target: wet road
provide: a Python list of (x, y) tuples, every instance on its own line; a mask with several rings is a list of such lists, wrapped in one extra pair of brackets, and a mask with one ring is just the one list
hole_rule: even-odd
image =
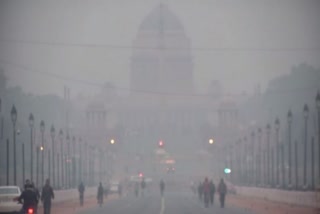
[(194, 196), (188, 193), (174, 192), (169, 192), (162, 198), (157, 194), (146, 194), (145, 197), (141, 197), (137, 198), (133, 196), (129, 196), (119, 199), (111, 200), (105, 203), (102, 207), (98, 207), (92, 208), (80, 213), (81, 214), (100, 214), (104, 213), (111, 214), (207, 214), (211, 213), (218, 214), (251, 214), (253, 213), (226, 204), (226, 207), (222, 209), (217, 202), (216, 200), (214, 206), (207, 208)]

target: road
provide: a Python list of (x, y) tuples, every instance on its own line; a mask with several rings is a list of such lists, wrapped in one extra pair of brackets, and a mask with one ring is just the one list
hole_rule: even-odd
[(213, 207), (205, 208), (203, 204), (194, 196), (186, 192), (167, 192), (163, 198), (160, 197), (159, 194), (153, 193), (149, 193), (142, 197), (137, 198), (133, 196), (129, 196), (119, 199), (115, 200), (111, 200), (107, 202), (101, 207), (95, 207), (79, 213), (80, 214), (100, 214), (104, 213), (113, 214), (180, 214), (207, 214), (211, 213), (220, 214), (253, 214), (243, 209), (234, 207), (227, 204), (225, 208), (220, 208), (216, 200), (215, 203), (216, 203)]

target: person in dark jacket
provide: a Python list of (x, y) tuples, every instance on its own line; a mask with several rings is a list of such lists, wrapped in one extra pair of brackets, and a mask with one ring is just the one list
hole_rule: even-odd
[(22, 212), (25, 212), (27, 209), (32, 208), (35, 210), (36, 210), (37, 205), (38, 201), (37, 199), (37, 195), (32, 186), (30, 183), (26, 183), (24, 187), (24, 190), (19, 197), (18, 200), (19, 203), (23, 204), (22, 208)]
[(84, 201), (84, 197), (85, 187), (82, 181), (78, 187), (79, 194), (80, 200), (80, 205), (83, 206)]
[(212, 206), (214, 203), (214, 198), (215, 192), (216, 190), (215, 185), (213, 181), (212, 179), (209, 184), (210, 186), (210, 202)]
[(225, 203), (225, 197), (227, 192), (227, 188), (226, 184), (225, 184), (223, 179), (221, 179), (218, 187), (218, 191), (220, 196), (220, 202), (221, 208), (223, 208)]
[(100, 182), (97, 193), (97, 200), (99, 205), (102, 206), (103, 202), (104, 194), (104, 189), (101, 182)]
[(50, 214), (51, 210), (51, 202), (53, 198), (54, 200), (54, 193), (52, 187), (50, 185), (50, 180), (48, 179), (47, 178), (45, 186), (42, 188), (41, 199), (41, 200), (43, 204), (44, 210), (44, 214)]

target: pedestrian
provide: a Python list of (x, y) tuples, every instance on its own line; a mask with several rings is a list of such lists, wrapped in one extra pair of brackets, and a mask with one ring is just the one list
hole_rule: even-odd
[(164, 191), (165, 187), (165, 183), (164, 183), (163, 179), (161, 179), (160, 184), (160, 188), (161, 196), (163, 196)]
[(225, 198), (227, 191), (227, 187), (223, 179), (221, 179), (218, 187), (218, 191), (220, 196), (220, 202), (221, 208), (224, 208), (225, 202)]
[(41, 198), (41, 202), (42, 200), (44, 210), (44, 214), (50, 214), (51, 210), (51, 200), (54, 199), (54, 193), (52, 187), (50, 185), (50, 181), (51, 180), (47, 179), (45, 185), (42, 189)]
[(97, 193), (97, 200), (99, 205), (102, 206), (103, 202), (104, 193), (104, 189), (101, 182), (100, 182)]
[(141, 196), (143, 197), (144, 196), (144, 192), (146, 187), (146, 183), (144, 178), (142, 178), (141, 185)]
[(84, 196), (85, 188), (83, 182), (81, 181), (78, 187), (80, 202), (80, 206), (83, 206), (84, 200)]
[(203, 183), (203, 189), (204, 199), (205, 207), (208, 207), (209, 206), (209, 202), (210, 186), (209, 181), (207, 177), (206, 177)]
[(210, 201), (212, 206), (214, 203), (214, 198), (215, 192), (216, 190), (215, 185), (212, 179), (210, 182)]

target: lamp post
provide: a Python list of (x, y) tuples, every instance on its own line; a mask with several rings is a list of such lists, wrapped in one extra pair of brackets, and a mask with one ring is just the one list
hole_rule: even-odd
[(276, 138), (276, 186), (279, 187), (279, 164), (280, 166), (279, 159), (280, 159), (279, 156), (279, 151), (280, 147), (279, 142), (279, 136), (280, 122), (279, 118), (276, 118), (275, 122)]
[(39, 182), (39, 156), (40, 148), (38, 145), (36, 148), (36, 185), (38, 186), (39, 185), (38, 180)]
[(266, 176), (267, 181), (267, 185), (270, 185), (270, 131), (271, 129), (270, 124), (267, 124), (266, 127), (267, 147), (267, 178)]
[(288, 188), (290, 189), (292, 188), (291, 173), (292, 166), (291, 153), (292, 153), (291, 150), (291, 128), (293, 116), (291, 110), (289, 110), (287, 115), (288, 129)]
[(24, 143), (22, 143), (22, 183), (24, 183), (25, 179), (25, 152), (24, 149), (25, 151), (24, 144)]
[(260, 128), (258, 128), (258, 154), (259, 152), (258, 159), (258, 174), (259, 184), (262, 185), (262, 169), (261, 171), (262, 166), (262, 162), (261, 159), (262, 161), (261, 155), (262, 157), (262, 150), (261, 152), (262, 144), (261, 146), (262, 129)]
[(68, 132), (66, 137), (67, 145), (67, 152), (66, 165), (67, 163), (66, 168), (66, 179), (67, 177), (68, 188), (72, 187), (71, 186), (71, 182), (70, 169), (70, 137)]
[(45, 124), (43, 120), (40, 123), (41, 140), (41, 146), (42, 150), (41, 157), (41, 184), (44, 185), (44, 151), (43, 153), (44, 145), (44, 138)]
[(255, 155), (255, 146), (254, 148), (255, 140), (255, 133), (253, 130), (251, 133), (252, 146), (251, 151), (252, 154), (250, 155), (252, 156), (251, 161), (251, 173), (250, 171), (252, 185), (254, 185), (256, 183), (255, 180), (256, 179), (254, 175), (255, 157), (254, 159)]
[[(61, 162), (60, 160), (61, 164), (61, 185), (64, 186), (64, 158), (63, 147), (64, 149), (63, 142), (63, 132), (61, 128), (59, 132), (60, 146), (60, 150)], [(58, 180), (60, 179), (59, 177)]]
[(53, 185), (54, 189), (56, 187), (55, 182), (55, 141), (54, 143), (55, 137), (55, 130), (54, 125), (52, 125), (50, 131), (52, 142), (52, 171), (53, 181)]
[(77, 186), (76, 185), (76, 160), (75, 162), (76, 158), (75, 156), (76, 154), (76, 140), (75, 136), (73, 136), (72, 141), (72, 145), (73, 149), (72, 147), (73, 152), (72, 159), (72, 166), (73, 182), (73, 187)]
[(32, 113), (30, 113), (29, 118), (30, 134), (30, 153), (31, 157), (30, 162), (30, 177), (32, 182), (33, 180), (33, 135), (34, 121), (34, 117)]
[(305, 127), (304, 138), (305, 136), (304, 143), (304, 162), (303, 173), (304, 173), (303, 177), (303, 181), (304, 187), (302, 188), (306, 189), (308, 188), (307, 181), (307, 149), (308, 136), (307, 135), (307, 129), (309, 113), (309, 109), (307, 104), (305, 104), (303, 110), (304, 117), (305, 121)]
[(14, 105), (13, 106), (11, 110), (11, 118), (13, 125), (13, 149), (14, 155), (13, 153), (14, 157), (13, 157), (14, 159), (14, 185), (17, 185), (16, 168), (16, 127), (17, 115), (17, 111)]
[[(318, 154), (320, 154), (320, 93), (318, 90), (316, 97), (316, 105), (318, 116), (318, 150), (319, 148)], [(319, 161), (318, 166), (319, 167), (318, 171), (319, 175), (318, 176), (319, 188), (320, 186), (320, 155), (318, 155), (319, 160), (317, 161)]]
[(80, 136), (79, 141), (79, 179), (82, 183), (82, 139)]
[(245, 184), (248, 185), (248, 147), (247, 142), (247, 138), (246, 135), (243, 139), (244, 145), (244, 169), (245, 167), (244, 172)]
[(7, 153), (6, 156), (7, 160), (6, 165), (6, 173), (7, 171), (6, 176), (6, 185), (9, 186), (9, 168), (10, 170), (9, 163), (9, 158), (10, 160), (9, 155), (9, 139), (7, 139), (6, 142), (6, 149)]

